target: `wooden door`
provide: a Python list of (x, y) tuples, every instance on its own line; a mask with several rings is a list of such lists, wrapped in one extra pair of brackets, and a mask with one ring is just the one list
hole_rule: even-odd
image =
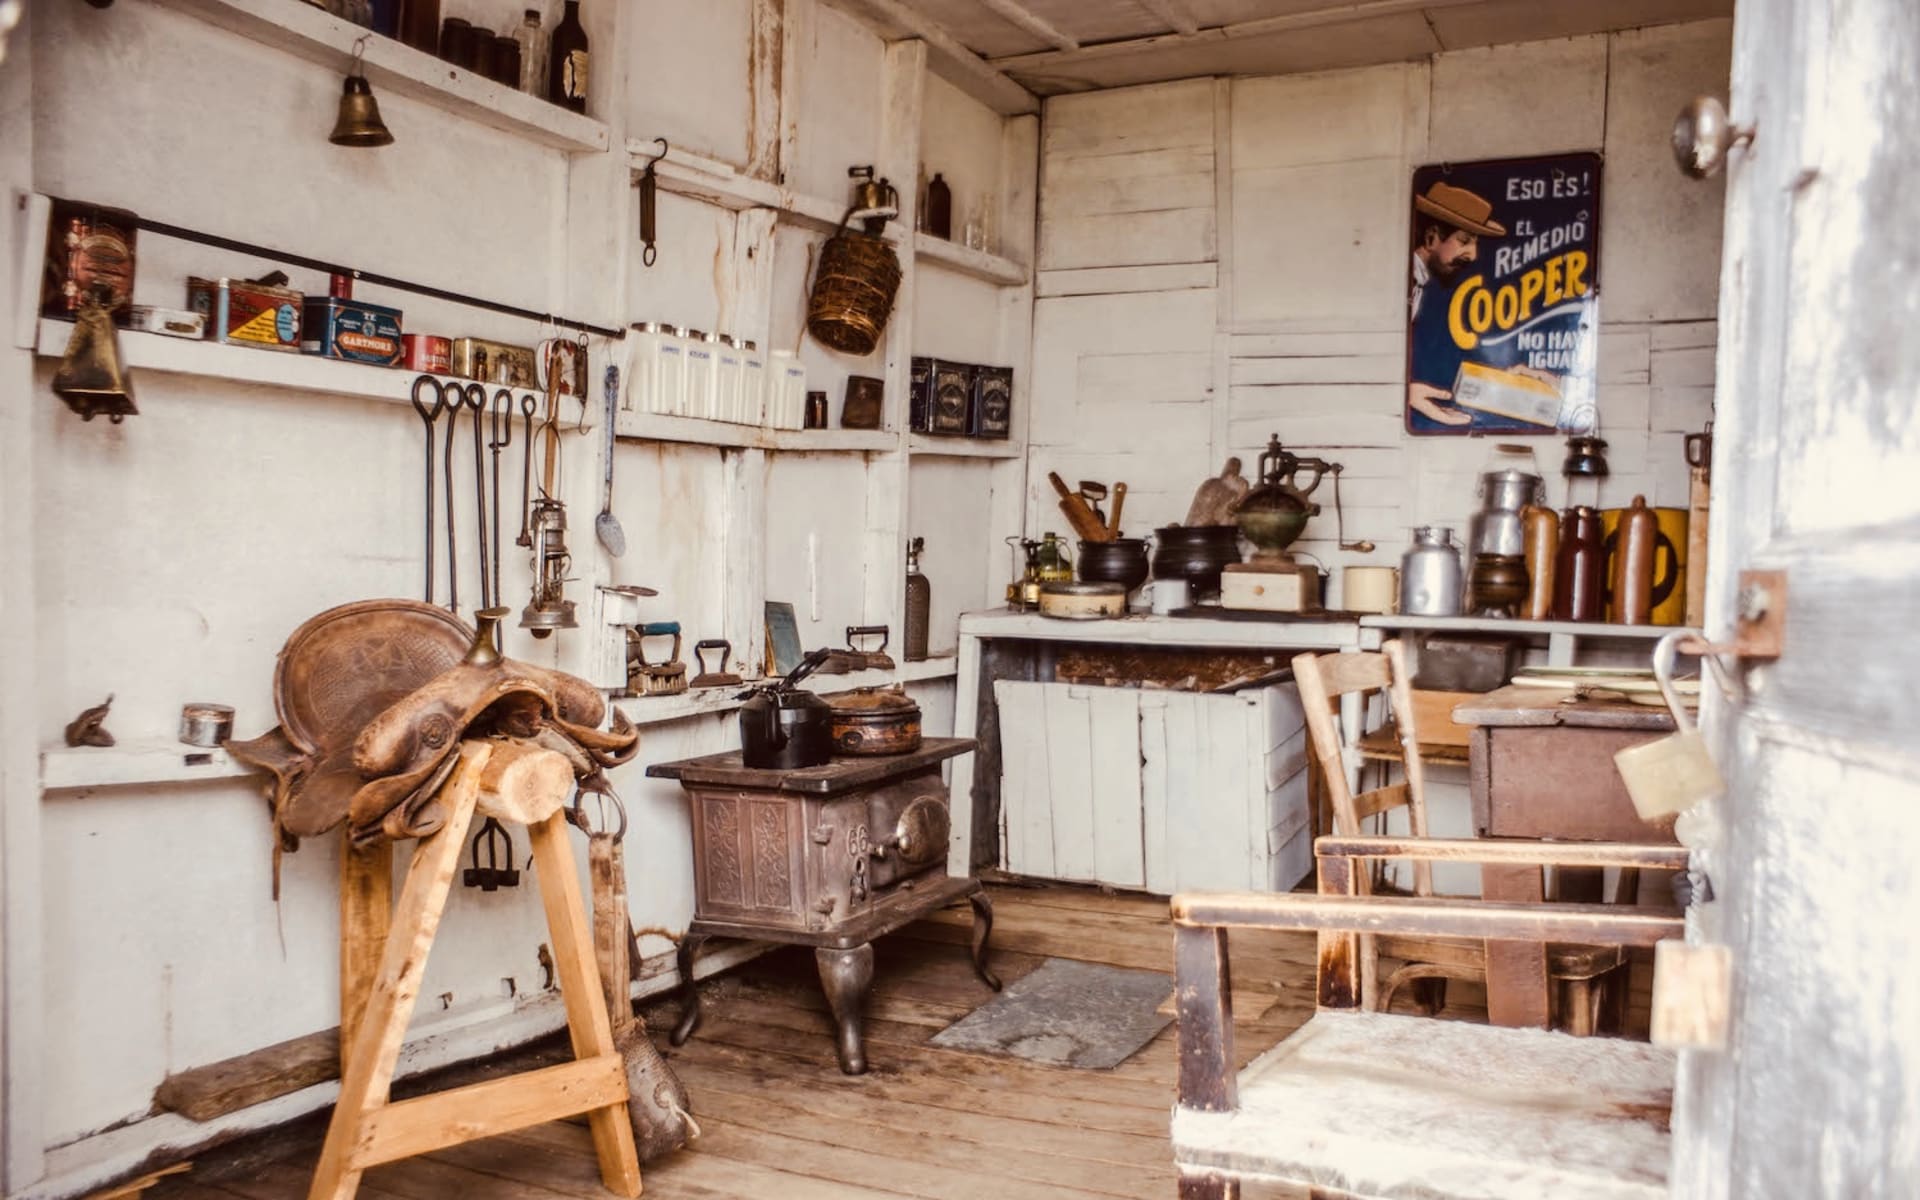
[(1731, 115), (1758, 134), (1730, 159), (1721, 291), (1709, 632), (1728, 630), (1740, 569), (1777, 567), (1788, 572), (1784, 657), (1746, 672), (1746, 703), (1709, 702), (1708, 725), (1729, 782), (1715, 841), (1698, 857), (1718, 895), (1696, 911), (1694, 937), (1732, 947), (1736, 975), (1729, 1052), (1685, 1054), (1676, 1099), (1675, 1197), (1911, 1197), (1920, 1186), (1920, 877), (1913, 850), (1920, 823), (1920, 635), (1920, 192), (1920, 7), (1911, 0), (1740, 0), (1735, 18)]

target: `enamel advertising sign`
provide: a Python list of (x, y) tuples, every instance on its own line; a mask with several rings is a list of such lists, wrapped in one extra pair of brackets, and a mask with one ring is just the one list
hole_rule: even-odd
[(1545, 157), (1423, 166), (1413, 175), (1406, 426), (1415, 435), (1587, 433), (1594, 428), (1598, 341), (1600, 154), (1578, 153)]

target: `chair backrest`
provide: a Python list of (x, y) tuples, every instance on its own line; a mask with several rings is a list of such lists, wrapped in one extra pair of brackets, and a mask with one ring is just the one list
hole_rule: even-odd
[[(1380, 652), (1344, 652), (1324, 655), (1302, 654), (1293, 659), (1294, 676), (1301, 696), (1315, 758), (1330, 797), (1336, 834), (1347, 837), (1363, 834), (1361, 823), (1370, 816), (1404, 806), (1408, 810), (1409, 832), (1418, 839), (1428, 836), (1423, 764), (1418, 749), (1409, 676), (1403, 644), (1396, 640), (1385, 642)], [(1339, 698), (1357, 694), (1364, 699), (1377, 691), (1390, 695), (1403, 773), (1403, 780), (1355, 795), (1348, 780), (1345, 748), (1337, 718)], [(1415, 894), (1425, 896), (1433, 894), (1430, 862), (1415, 860)]]

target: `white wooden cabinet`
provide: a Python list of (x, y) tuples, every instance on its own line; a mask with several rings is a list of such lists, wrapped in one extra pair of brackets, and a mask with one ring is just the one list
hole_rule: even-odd
[(1304, 718), (1296, 689), (1290, 684), (1221, 695), (1002, 680), (994, 683), (1003, 746), (1001, 788), (1005, 868), (1017, 874), (1106, 884), (1164, 894), (1187, 889), (1288, 890), (1306, 876), (1311, 866)]

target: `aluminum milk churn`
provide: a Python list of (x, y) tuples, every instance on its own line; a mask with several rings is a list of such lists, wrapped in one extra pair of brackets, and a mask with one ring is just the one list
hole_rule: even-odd
[(1452, 542), (1452, 529), (1421, 526), (1414, 530), (1414, 544), (1404, 553), (1401, 568), (1399, 611), (1404, 615), (1451, 616), (1460, 614), (1462, 597), (1462, 568), (1458, 547)]

